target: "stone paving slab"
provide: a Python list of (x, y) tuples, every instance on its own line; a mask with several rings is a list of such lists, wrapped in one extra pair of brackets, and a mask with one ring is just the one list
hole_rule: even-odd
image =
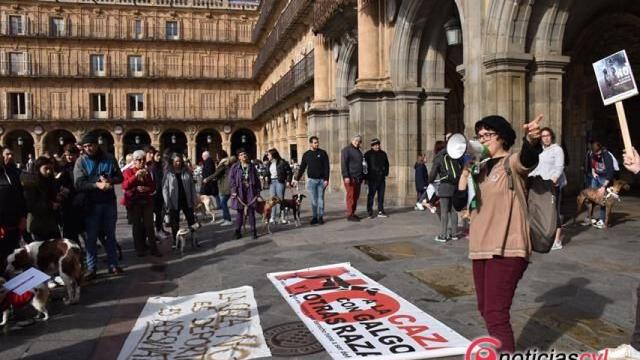
[[(82, 290), (81, 304), (67, 307), (55, 296), (50, 306), (51, 318), (47, 324), (39, 323), (29, 327), (6, 329), (0, 336), (0, 359), (34, 358), (51, 359), (114, 359), (148, 296), (177, 296), (249, 285), (254, 287), (263, 329), (299, 320), (266, 277), (266, 273), (343, 262), (347, 262), (468, 338), (485, 335), (484, 324), (477, 311), (475, 296), (468, 288), (470, 273), (461, 272), (454, 285), (468, 277), (463, 295), (446, 297), (441, 290), (453, 284), (440, 274), (447, 269), (469, 269), (471, 264), (467, 257), (467, 239), (441, 244), (432, 241), (439, 228), (436, 215), (404, 209), (389, 209), (390, 217), (385, 219), (365, 219), (360, 223), (348, 223), (343, 218), (343, 197), (337, 193), (327, 196), (327, 225), (310, 227), (306, 222), (300, 227), (286, 225), (273, 227), (274, 234), (255, 239), (231, 240), (233, 229), (207, 225), (198, 233), (203, 248), (187, 249), (183, 257), (173, 254), (160, 259), (134, 257), (129, 229), (121, 212), (117, 235), (125, 249), (126, 277), (102, 277)], [(640, 244), (640, 199), (627, 198), (619, 205), (616, 225), (605, 231), (570, 224), (566, 229), (566, 247), (562, 250), (534, 257), (516, 293), (512, 314), (518, 346), (556, 347), (563, 350), (584, 350), (617, 345), (628, 337), (633, 325), (633, 292), (640, 279), (640, 259), (637, 255)], [(377, 261), (355, 247), (364, 245), (394, 253), (388, 261)], [(313, 355), (289, 357), (285, 359), (328, 359), (327, 353), (322, 352)], [(421, 282), (409, 272), (418, 270), (429, 275), (427, 283)], [(303, 207), (302, 219), (308, 221), (309, 208)], [(396, 251), (397, 244), (416, 251)], [(26, 310), (18, 316), (27, 317), (31, 314)]]

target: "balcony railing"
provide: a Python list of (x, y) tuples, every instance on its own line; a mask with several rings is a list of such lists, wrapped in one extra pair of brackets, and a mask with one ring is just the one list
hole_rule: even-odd
[(89, 4), (93, 6), (98, 5), (109, 5), (130, 6), (165, 7), (188, 8), (211, 9), (253, 10), (257, 10), (258, 6), (257, 1), (254, 5), (251, 1), (244, 2), (225, 0), (39, 0), (39, 1), (52, 3), (57, 2), (72, 3)]
[(357, 6), (357, 0), (316, 0), (314, 4), (313, 27), (314, 31), (320, 32), (329, 21), (336, 13), (340, 8), (348, 6)]
[(233, 120), (251, 120), (251, 109), (237, 106), (213, 107), (182, 106), (178, 107), (172, 107), (164, 104), (159, 106), (153, 106), (146, 107), (142, 113), (145, 116), (135, 117), (133, 112), (129, 108), (125, 107), (108, 106), (105, 117), (95, 117), (95, 112), (88, 106), (70, 106), (60, 109), (43, 109), (36, 107), (29, 111), (29, 116), (14, 117), (10, 113), (2, 120), (9, 121), (36, 121), (40, 122), (57, 121), (115, 121), (126, 122), (130, 121), (134, 122), (139, 121), (165, 121), (169, 120), (176, 121), (188, 121)]
[(252, 114), (254, 119), (258, 118), (267, 111), (271, 109), (286, 99), (292, 94), (310, 83), (314, 77), (314, 54), (312, 50), (300, 61), (296, 64), (275, 84), (260, 98), (254, 106)]
[(204, 24), (197, 26), (179, 26), (176, 34), (167, 33), (166, 24), (142, 27), (139, 32), (136, 32), (133, 24), (96, 26), (92, 24), (85, 24), (67, 23), (63, 26), (57, 27), (51, 26), (50, 21), (29, 21), (19, 26), (11, 26), (10, 22), (2, 21), (0, 25), (1, 31), (0, 36), (17, 38), (22, 37), (55, 38), (123, 40), (148, 41), (182, 41), (251, 44), (251, 33), (249, 29), (245, 30), (207, 28)]
[(83, 78), (146, 78), (195, 79), (250, 80), (252, 76), (250, 67), (246, 67), (234, 65), (223, 66), (203, 65), (181, 65), (157, 63), (143, 63), (140, 71), (127, 64), (107, 64), (102, 68), (98, 69), (94, 68), (88, 63), (62, 62), (63, 63), (52, 62), (45, 64), (22, 62), (0, 61), (0, 76), (7, 77), (60, 77)]
[(260, 15), (254, 27), (252, 34), (252, 42), (257, 43), (259, 37), (266, 25), (267, 21), (271, 16), (273, 12), (275, 6), (276, 0), (262, 0), (259, 9)]
[(311, 9), (312, 0), (296, 0), (290, 2), (286, 9), (282, 13), (279, 18), (276, 25), (268, 36), (255, 61), (253, 71), (254, 77), (258, 76), (274, 53), (280, 46), (282, 41), (291, 37), (291, 30), (298, 20), (310, 11)]

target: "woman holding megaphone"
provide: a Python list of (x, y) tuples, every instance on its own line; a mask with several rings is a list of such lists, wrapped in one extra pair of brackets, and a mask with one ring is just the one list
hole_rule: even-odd
[[(468, 199), (469, 178), (472, 172), (470, 163), (465, 164), (454, 197), (454, 205), (458, 211), (469, 205), (471, 220), (469, 239), (469, 256), (473, 263), (473, 274), (479, 310), (485, 321), (489, 335), (501, 341), (502, 345), (500, 350), (504, 352), (515, 352), (515, 344), (513, 332), (510, 322), (510, 310), (517, 285), (528, 265), (528, 260), (532, 250), (528, 221), (525, 215), (525, 210), (510, 188), (510, 180), (519, 182), (520, 187), (525, 189), (525, 182), (528, 175), (537, 165), (542, 148), (540, 144), (540, 124), (543, 114), (523, 126), (525, 138), (520, 152), (510, 155), (510, 150), (516, 139), (516, 134), (510, 123), (501, 116), (494, 115), (483, 118), (475, 124), (476, 138), (486, 151), (488, 159), (477, 165), (473, 176), (474, 184), (471, 193), (475, 195), (475, 199)], [(512, 176), (508, 176), (507, 170), (511, 172)]]

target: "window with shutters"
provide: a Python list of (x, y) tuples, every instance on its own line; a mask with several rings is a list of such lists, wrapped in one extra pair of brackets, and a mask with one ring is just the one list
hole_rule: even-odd
[(242, 93), (238, 95), (239, 102), (238, 100), (240, 110), (246, 110), (250, 108), (250, 94), (246, 93)]
[(140, 118), (144, 117), (144, 98), (143, 94), (138, 93), (134, 94), (128, 94), (129, 111), (132, 118)]
[(216, 62), (214, 56), (206, 56), (202, 58), (202, 76), (207, 78), (211, 78), (216, 77), (216, 70), (215, 66)]
[(166, 59), (166, 72), (167, 76), (175, 77), (176, 76), (180, 76), (180, 56), (167, 56)]
[(63, 37), (66, 35), (65, 28), (65, 20), (62, 18), (55, 17), (50, 19), (50, 36), (55, 37)]
[(106, 18), (94, 18), (93, 21), (93, 36), (100, 38), (103, 38), (107, 37), (107, 22)]
[(135, 19), (133, 29), (134, 27), (134, 35), (136, 39), (140, 39), (143, 38), (143, 24), (141, 19)]
[(90, 94), (92, 118), (96, 119), (107, 118), (107, 102), (106, 104), (107, 95), (103, 93)]
[(28, 107), (29, 105), (27, 99), (29, 94), (22, 92), (18, 93), (9, 93), (9, 99), (10, 113), (12, 118), (25, 118), (28, 113)]
[(63, 75), (64, 72), (63, 67), (63, 54), (61, 53), (50, 53), (49, 56), (49, 75)]
[(102, 54), (93, 54), (95, 55), (91, 55), (91, 72), (93, 76), (104, 76), (106, 75), (105, 66), (105, 56)]
[(26, 75), (27, 71), (26, 54), (21, 52), (13, 52), (9, 54), (10, 70), (11, 75)]
[(166, 38), (172, 40), (177, 40), (179, 37), (178, 26), (178, 22), (176, 21), (167, 21), (165, 26)]
[(62, 92), (52, 92), (50, 100), (51, 100), (50, 106), (51, 110), (51, 114), (52, 118), (57, 119), (64, 118), (67, 114), (66, 115), (67, 106), (66, 97), (66, 93)]
[(143, 69), (142, 56), (138, 55), (133, 55), (128, 57), (129, 75), (134, 77), (138, 77), (143, 75)]
[(209, 41), (211, 41), (216, 40), (215, 33), (215, 23), (211, 21), (207, 21), (202, 23), (201, 33), (202, 35), (202, 40)]
[(9, 17), (9, 34), (13, 36), (20, 35), (24, 35), (25, 33), (25, 25), (23, 19), (23, 17), (19, 15), (12, 15), (10, 16)]

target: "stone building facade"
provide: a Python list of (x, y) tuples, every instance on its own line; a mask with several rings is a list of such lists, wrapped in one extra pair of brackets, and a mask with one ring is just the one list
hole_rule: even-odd
[(79, 139), (86, 132), (97, 132), (103, 146), (119, 158), (149, 143), (162, 150), (182, 152), (196, 160), (205, 149), (216, 152), (222, 149), (231, 150), (233, 141), (249, 143), (254, 133), (248, 129), (252, 115), (251, 110), (258, 93), (252, 78), (252, 66), (257, 52), (250, 36), (257, 17), (257, 4), (248, 2), (203, 0), (86, 1), (82, 0), (56, 2), (46, 1), (0, 1), (0, 143), (13, 148), (19, 162), (24, 162), (28, 154), (59, 153), (65, 144)]

